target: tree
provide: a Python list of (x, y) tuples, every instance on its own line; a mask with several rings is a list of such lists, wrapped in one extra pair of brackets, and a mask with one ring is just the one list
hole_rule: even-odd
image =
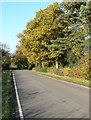
[(22, 49), (22, 51), (26, 56), (29, 62), (32, 63), (44, 63), (42, 62), (47, 61), (51, 59), (48, 57), (50, 55), (50, 51), (47, 47), (47, 45), (50, 45), (52, 39), (56, 39), (60, 33), (60, 32), (63, 28), (63, 25), (59, 27), (59, 23), (57, 23), (56, 19), (58, 18), (61, 13), (63, 13), (63, 10), (60, 9), (60, 5), (56, 2), (54, 4), (47, 7), (47, 8), (36, 13), (36, 18), (35, 16), (34, 20), (30, 21), (27, 25), (25, 30), (24, 30), (22, 34), (18, 35), (18, 36), (20, 40), (20, 45)]
[(86, 6), (86, 2), (77, 2), (73, 1), (75, 2), (68, 1), (69, 2), (64, 2), (60, 4), (56, 2), (52, 5), (51, 5), (44, 9), (37, 12), (35, 18), (29, 22), (27, 24), (26, 28), (22, 33), (18, 34), (18, 38), (20, 39), (20, 45), (22, 53), (25, 55), (28, 60), (29, 63), (36, 64), (42, 64), (43, 68), (44, 66), (43, 64), (51, 61), (53, 64), (55, 61), (56, 68), (58, 68), (58, 63), (62, 63), (63, 67), (68, 63), (72, 65), (76, 64), (80, 58), (84, 55), (85, 38), (84, 34), (83, 25), (81, 17), (80, 8), (82, 5)]
[[(86, 5), (82, 5), (81, 8), (81, 18), (83, 25), (85, 40), (84, 55), (83, 60), (82, 58), (82, 62), (83, 62), (85, 63), (83, 64), (88, 64), (88, 69), (85, 69), (87, 70), (85, 71), (89, 73), (87, 74), (89, 79), (91, 78), (91, 72), (90, 74), (91, 68), (91, 58), (90, 60), (91, 54), (91, 1), (89, 0), (87, 0), (86, 3)], [(86, 57), (88, 61), (85, 60), (85, 62), (84, 59), (85, 58), (86, 60)]]
[[(64, 12), (60, 13), (60, 14), (58, 18), (56, 18), (57, 23), (59, 27), (56, 28), (59, 28), (59, 32), (57, 31), (56, 35), (58, 36), (53, 40), (51, 40), (51, 44), (49, 45), (48, 46), (48, 47), (51, 52), (52, 53), (48, 56), (55, 59), (56, 63), (56, 68), (58, 68), (58, 61), (62, 62), (63, 66), (69, 62), (74, 61), (74, 59), (77, 60), (76, 57), (79, 58), (80, 58), (83, 53), (84, 43), (84, 32), (83, 34), (81, 27), (80, 29), (81, 24), (80, 13), (80, 6), (85, 3), (69, 2), (65, 2), (67, 3), (62, 2), (64, 3), (60, 4), (60, 9)], [(70, 56), (68, 56), (69, 52), (73, 54), (69, 54), (72, 55), (74, 55), (74, 57), (70, 59), (71, 61), (68, 60)]]
[(11, 56), (9, 52), (9, 49), (6, 44), (4, 44), (0, 43), (0, 45), (1, 49), (0, 47), (2, 54), (2, 69), (9, 69), (11, 64)]
[(13, 57), (12, 62), (16, 65), (18, 69), (27, 69), (28, 67), (28, 63), (27, 59), (23, 54), (21, 51), (20, 47), (18, 46), (17, 45), (17, 50), (14, 56)]
[[(86, 55), (86, 52), (90, 52), (88, 51), (90, 50), (91, 52), (91, 1), (88, 0), (86, 3), (86, 5), (82, 5), (81, 8), (81, 18), (84, 31), (85, 41), (85, 46), (84, 51)], [(87, 53), (87, 54), (88, 54), (88, 53)]]
[[(85, 2), (76, 2), (76, 0), (74, 2), (72, 1), (64, 2), (63, 5), (62, 5), (65, 12), (66, 17), (65, 20), (68, 21), (68, 30), (69, 32), (67, 36), (66, 34), (68, 41), (68, 46), (69, 46), (67, 51), (68, 53), (66, 54), (69, 54), (69, 50), (74, 56), (73, 59), (76, 58), (76, 62), (77, 61), (82, 57), (84, 53), (83, 48), (84, 50), (84, 46), (85, 38), (82, 26), (82, 23), (80, 9), (81, 5), (85, 5), (87, 3)], [(67, 33), (66, 30), (65, 33)], [(73, 61), (74, 61), (74, 60), (70, 60)]]

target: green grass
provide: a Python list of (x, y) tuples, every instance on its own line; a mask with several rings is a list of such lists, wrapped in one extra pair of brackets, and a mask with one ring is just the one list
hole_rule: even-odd
[(11, 107), (10, 106), (10, 96), (11, 84), (11, 80), (10, 71), (8, 70), (6, 70), (2, 72), (2, 118), (6, 119), (4, 118), (10, 118)]
[(2, 72), (0, 68), (0, 120), (1, 120), (2, 114)]
[(35, 71), (33, 72), (37, 72), (37, 73), (45, 75), (50, 76), (59, 80), (62, 80), (70, 82), (81, 85), (89, 87), (90, 85), (91, 87), (91, 81), (82, 79), (74, 78), (66, 76), (61, 76), (53, 74), (40, 72)]

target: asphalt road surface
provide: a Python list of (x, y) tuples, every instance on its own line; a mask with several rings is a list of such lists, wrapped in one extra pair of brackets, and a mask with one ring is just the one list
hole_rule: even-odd
[(22, 107), (24, 118), (89, 118), (89, 89), (87, 88), (72, 84), (64, 82), (60, 80), (55, 80), (57, 79), (49, 77), (47, 76), (41, 75), (31, 71), (25, 70), (16, 70), (12, 72), (15, 74), (15, 77), (19, 94), (20, 102)]

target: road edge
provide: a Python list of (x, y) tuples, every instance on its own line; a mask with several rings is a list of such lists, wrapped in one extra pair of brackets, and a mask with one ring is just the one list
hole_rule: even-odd
[[(73, 85), (80, 87), (85, 88), (90, 90), (90, 87), (79, 84), (71, 82), (65, 80), (61, 80), (61, 82), (67, 83)], [(46, 74), (42, 72), (32, 71), (33, 72), (37, 73), (42, 76), (53, 79), (54, 80), (58, 81), (59, 80), (60, 82), (60, 79), (54, 77)]]
[(24, 120), (24, 117), (22, 109), (20, 102), (18, 91), (16, 83), (15, 77), (14, 73), (12, 73), (13, 77), (14, 87), (16, 96), (17, 102), (19, 113), (19, 115), (21, 120)]

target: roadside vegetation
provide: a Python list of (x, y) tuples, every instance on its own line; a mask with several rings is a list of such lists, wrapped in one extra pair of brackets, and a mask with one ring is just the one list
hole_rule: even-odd
[(0, 43), (0, 49), (2, 53), (2, 59), (1, 57), (2, 61), (2, 69), (4, 70), (8, 70), (10, 68), (11, 62), (11, 54), (10, 54), (8, 46), (5, 44)]
[(73, 83), (85, 86), (90, 87), (91, 83), (91, 81), (89, 81), (85, 79), (73, 78), (75, 77), (62, 76), (54, 74), (42, 72), (37, 71), (33, 70), (33, 71), (43, 75), (49, 76), (57, 79), (57, 80), (61, 80)]
[(10, 53), (8, 47), (4, 44), (0, 44), (0, 51), (2, 51), (2, 57), (0, 61), (0, 66), (2, 63), (2, 101), (3, 99), (2, 108), (3, 118), (10, 118), (12, 112), (11, 102), (10, 102), (13, 97), (14, 100), (14, 97), (12, 93), (12, 80), (11, 73), (9, 69), (13, 67), (13, 68), (22, 69), (27, 69), (36, 71), (40, 73), (60, 79), (75, 83), (80, 84), (87, 86), (91, 85), (91, 1), (81, 2), (65, 2), (65, 0), (61, 4), (57, 2), (55, 2), (44, 9), (39, 10), (41, 11), (36, 12), (36, 15), (34, 19), (30, 21), (26, 24), (26, 28), (20, 33), (17, 36), (19, 40), (19, 46), (18, 44), (16, 48), (17, 48), (16, 52), (12, 55)]
[(8, 70), (5, 71), (5, 69), (2, 73), (2, 117), (3, 119), (8, 118), (10, 118), (11, 112), (11, 108), (10, 103), (11, 93), (10, 95), (11, 91), (11, 82), (10, 71)]
[(34, 19), (30, 21), (26, 24), (26, 28), (20, 33), (16, 36), (19, 38), (19, 46), (17, 46), (17, 50), (12, 60), (17, 67), (17, 68), (22, 69), (26, 69), (33, 70), (41, 72), (46, 72), (46, 73), (58, 75), (67, 79), (75, 78), (80, 79), (80, 83), (84, 83), (81, 81), (86, 80), (86, 84), (87, 84), (87, 80), (89, 81), (91, 77), (91, 64), (90, 60), (91, 52), (91, 7), (91, 1), (81, 2), (65, 2), (65, 0), (61, 4), (57, 2), (55, 2), (44, 9), (39, 10), (41, 11), (36, 12), (36, 15)]
[(0, 62), (0, 66), (2, 70), (1, 73), (2, 71), (2, 117), (3, 119), (10, 118), (11, 110), (10, 101), (11, 93), (10, 95), (11, 91), (11, 78), (10, 74), (11, 74), (9, 70), (10, 62), (11, 62), (10, 59), (10, 55), (9, 50), (6, 44), (4, 44), (0, 43), (0, 53), (2, 53), (0, 57), (1, 57)]
[(9, 120), (15, 118), (16, 110), (16, 99), (14, 89), (12, 78), (11, 69), (10, 71), (11, 61), (11, 53), (10, 55), (9, 50), (6, 44), (0, 44), (0, 51), (2, 51), (2, 61), (0, 61), (2, 65), (2, 120), (6, 120), (5, 119)]

